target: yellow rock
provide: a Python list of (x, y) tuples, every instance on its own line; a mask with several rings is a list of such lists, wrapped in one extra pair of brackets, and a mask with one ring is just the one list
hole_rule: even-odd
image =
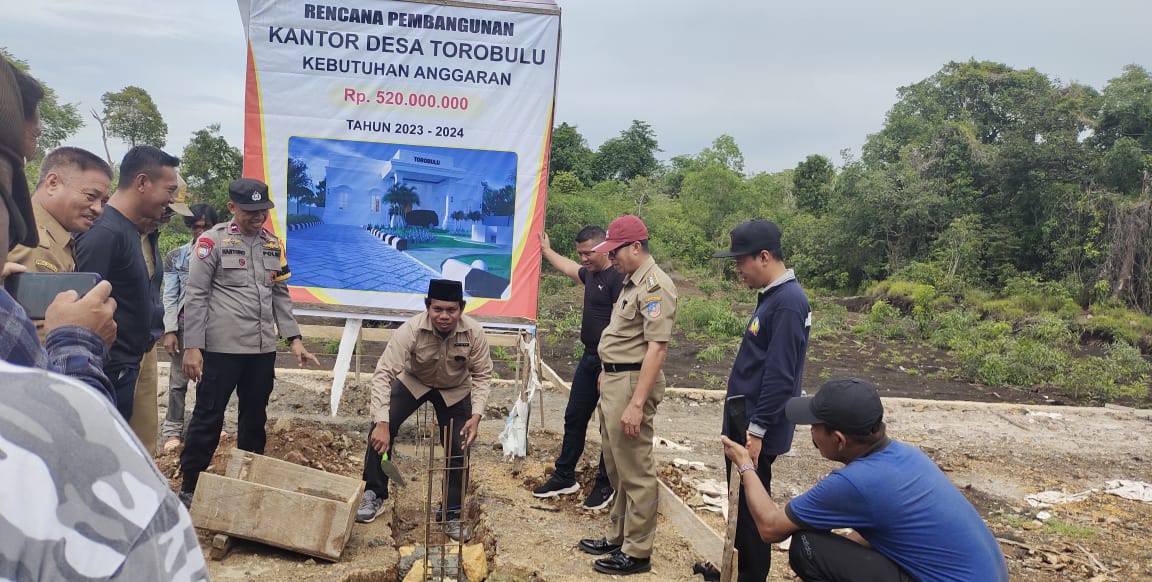
[(410, 545), (408, 546), (404, 546), (399, 549), (400, 558), (402, 559), (407, 557), (411, 555), (415, 552), (415, 546)]
[(426, 566), (426, 560), (419, 560), (414, 564), (412, 568), (404, 578), (402, 582), (423, 582), (427, 579)]
[(483, 544), (472, 544), (464, 547), (463, 552), (463, 566), (467, 579), (471, 581), (485, 580), (488, 576), (488, 568), (486, 560), (486, 556)]

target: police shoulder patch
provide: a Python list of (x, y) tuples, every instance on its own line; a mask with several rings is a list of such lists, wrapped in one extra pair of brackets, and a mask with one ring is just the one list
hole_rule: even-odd
[(210, 237), (202, 237), (197, 241), (196, 250), (196, 255), (198, 259), (206, 259), (211, 253), (214, 247), (215, 243)]

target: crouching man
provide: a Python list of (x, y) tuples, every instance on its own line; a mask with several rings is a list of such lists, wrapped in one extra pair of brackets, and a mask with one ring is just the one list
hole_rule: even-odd
[[(788, 563), (803, 581), (891, 581), (1008, 582), (1005, 560), (999, 545), (975, 509), (932, 460), (915, 447), (887, 438), (880, 397), (874, 385), (860, 379), (835, 379), (823, 384), (814, 397), (793, 397), (785, 408), (790, 422), (811, 425), (811, 438), (823, 457), (845, 464), (782, 508), (773, 502), (762, 484), (746, 448), (722, 436), (726, 457), (738, 467), (744, 496), (763, 541), (777, 542), (792, 536)], [(837, 528), (850, 528), (854, 531), (845, 537), (829, 532)]]
[(434, 279), (429, 282), (428, 294), (425, 299), (426, 311), (411, 318), (396, 330), (379, 360), (371, 382), (371, 424), (363, 474), (366, 487), (356, 518), (357, 523), (371, 522), (382, 513), (384, 500), (388, 498), (388, 479), (381, 466), (381, 454), (390, 454), (400, 425), (426, 402), (432, 402), (441, 434), (452, 426), (447, 493), (442, 516), (447, 523), (445, 533), (453, 539), (467, 538), (460, 524), (464, 452), (477, 438), (479, 423), (489, 395), (493, 366), (489, 347), (480, 323), (463, 314), (465, 306), (462, 285), (456, 280)]

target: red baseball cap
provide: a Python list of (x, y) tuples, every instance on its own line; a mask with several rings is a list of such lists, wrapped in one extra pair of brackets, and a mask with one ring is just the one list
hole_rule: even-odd
[(645, 224), (637, 217), (633, 215), (623, 215), (612, 222), (607, 229), (605, 240), (594, 247), (593, 251), (599, 253), (608, 253), (628, 243), (644, 240), (648, 240), (649, 236)]

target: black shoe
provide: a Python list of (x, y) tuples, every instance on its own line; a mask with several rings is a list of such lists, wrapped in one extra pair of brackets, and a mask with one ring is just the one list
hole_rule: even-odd
[(594, 566), (595, 570), (602, 573), (617, 575), (626, 575), (651, 571), (651, 564), (649, 558), (635, 558), (621, 552), (616, 552), (607, 557), (595, 561)]
[(615, 493), (610, 485), (599, 487), (595, 487), (584, 502), (583, 508), (587, 510), (600, 510), (608, 507), (614, 499)]
[(609, 543), (605, 538), (595, 539), (587, 538), (580, 540), (578, 547), (583, 551), (589, 554), (596, 555), (600, 555), (620, 551), (621, 545)]
[(547, 482), (533, 490), (533, 495), (538, 498), (548, 498), (578, 492), (580, 488), (579, 484), (573, 479), (565, 479), (560, 477), (553, 473)]
[(190, 510), (194, 495), (194, 493), (192, 492), (181, 491), (178, 495), (179, 500), (183, 504), (185, 508)]
[(706, 561), (699, 562), (696, 562), (693, 567), (693, 574), (699, 574), (703, 576), (704, 581), (709, 582), (720, 582), (721, 574), (713, 563)]

